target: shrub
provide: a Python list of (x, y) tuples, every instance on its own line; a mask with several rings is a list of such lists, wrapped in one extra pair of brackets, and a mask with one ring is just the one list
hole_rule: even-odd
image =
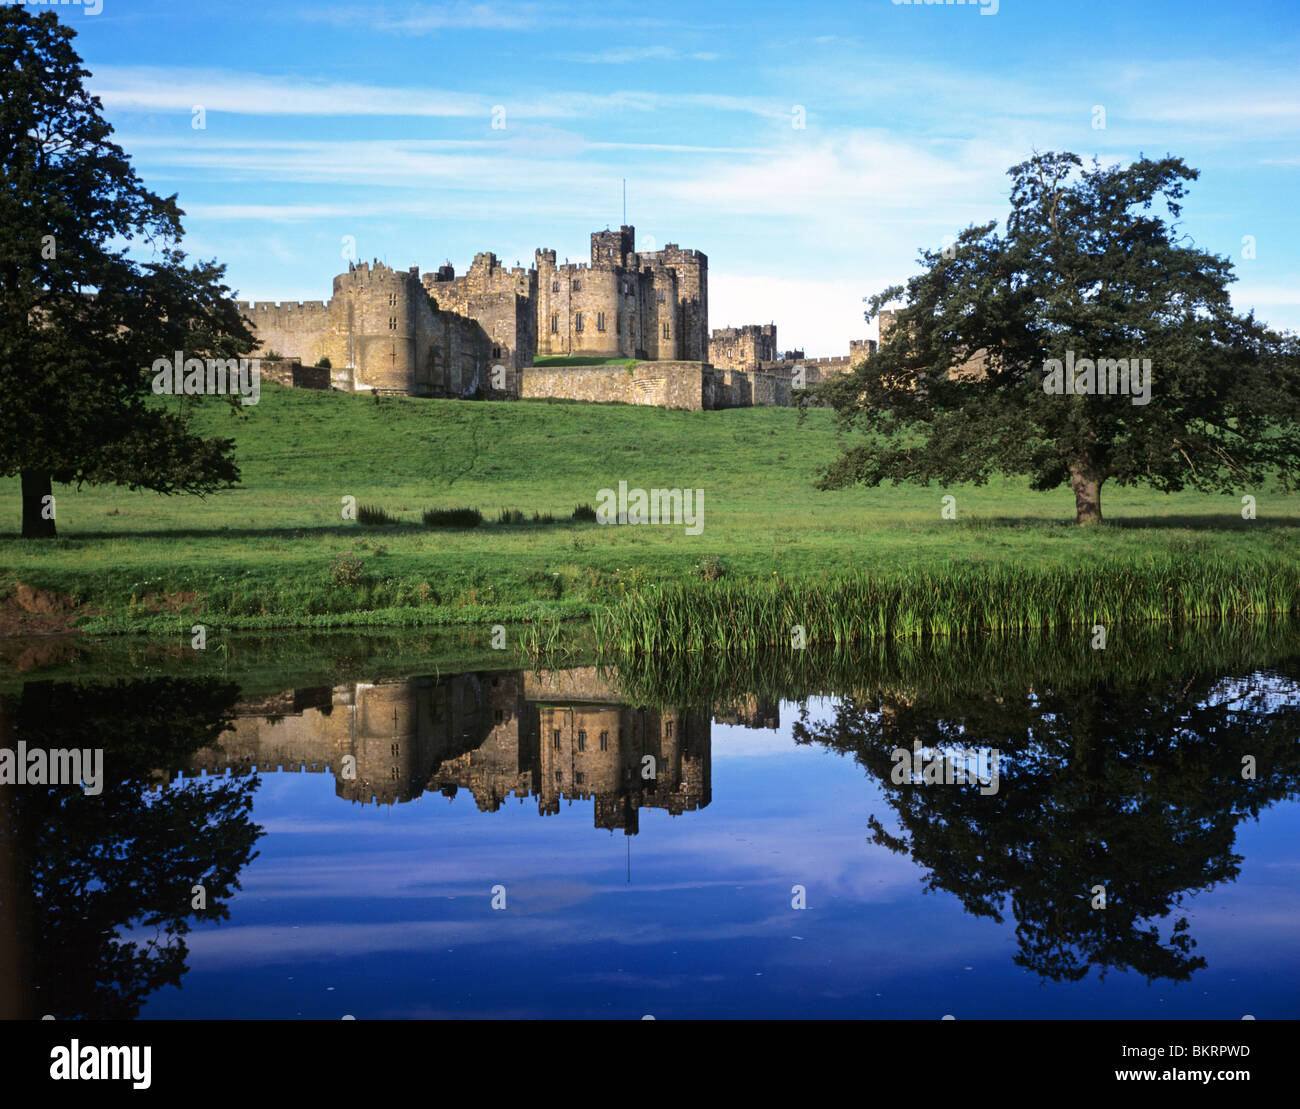
[(575, 507), (572, 514), (573, 521), (580, 521), (595, 522), (597, 518), (596, 511), (593, 507), (588, 504), (583, 504)]
[(700, 577), (707, 581), (713, 581), (722, 578), (726, 573), (726, 565), (720, 557), (710, 555), (702, 558), (695, 568)]
[(277, 362), (283, 360), (283, 356), (274, 350), (268, 350), (260, 356), (261, 361), (272, 362)]
[(470, 528), (481, 526), (483, 522), (482, 514), (479, 510), (472, 508), (458, 508), (456, 509), (433, 509), (425, 510), (423, 514), (423, 521), (426, 526), (435, 527)]
[(351, 551), (347, 551), (335, 558), (330, 564), (330, 573), (334, 583), (343, 586), (355, 586), (364, 584), (366, 577), (363, 560)]
[(327, 356), (322, 356), (316, 363), (316, 368), (332, 369), (332, 364), (330, 360)]
[(357, 511), (357, 518), (359, 523), (369, 526), (388, 525), (399, 524), (399, 520), (385, 510), (376, 506), (368, 505), (359, 505)]

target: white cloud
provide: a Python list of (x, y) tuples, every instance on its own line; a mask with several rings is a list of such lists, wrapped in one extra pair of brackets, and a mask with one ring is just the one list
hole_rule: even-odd
[(603, 51), (566, 55), (564, 60), (590, 64), (625, 64), (646, 61), (711, 61), (718, 60), (720, 55), (714, 52), (702, 51), (685, 52), (672, 47), (661, 45), (616, 47)]
[(434, 4), (410, 5), (394, 8), (372, 5), (316, 9), (308, 8), (299, 12), (301, 18), (347, 26), (364, 26), (374, 30), (407, 34), (428, 34), (451, 30), (528, 31), (543, 26), (541, 5), (530, 3), (521, 4), (452, 2)]

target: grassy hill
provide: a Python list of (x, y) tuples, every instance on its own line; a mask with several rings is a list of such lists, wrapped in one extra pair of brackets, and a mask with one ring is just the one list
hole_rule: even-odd
[[(18, 539), (20, 504), (17, 478), (0, 481), (0, 587), (22, 583), (74, 599), (88, 631), (177, 631), (197, 621), (221, 627), (508, 622), (541, 615), (584, 616), (658, 584), (721, 576), (730, 589), (781, 581), (811, 587), (857, 571), (904, 578), (937, 591), (958, 570), (965, 581), (981, 568), (1073, 575), (1115, 573), (1142, 560), (1266, 571), (1293, 566), (1300, 532), (1300, 497), (1243, 489), (1233, 496), (1163, 495), (1144, 490), (1102, 489), (1108, 527), (1077, 529), (1069, 490), (1033, 494), (1018, 480), (949, 488), (905, 486), (818, 493), (812, 475), (837, 449), (830, 413), (758, 408), (706, 413), (548, 401), (483, 403), (370, 397), (263, 386), (260, 402), (239, 419), (218, 403), (200, 406), (202, 431), (235, 437), (243, 487), (202, 499), (102, 488), (56, 488), (59, 537), (54, 543)], [(576, 505), (595, 505), (600, 489), (630, 486), (704, 489), (704, 532), (691, 536), (680, 526), (609, 527), (567, 520)], [(475, 529), (425, 528), (423, 509), (477, 507), (489, 521)], [(345, 496), (396, 515), (400, 525), (368, 527), (341, 519)], [(506, 508), (555, 514), (561, 524), (507, 526), (490, 523)], [(1258, 498), (1258, 520), (1241, 520), (1242, 493)], [(945, 492), (956, 496), (957, 521), (939, 515)], [(347, 554), (362, 565), (339, 573), (339, 559)]]

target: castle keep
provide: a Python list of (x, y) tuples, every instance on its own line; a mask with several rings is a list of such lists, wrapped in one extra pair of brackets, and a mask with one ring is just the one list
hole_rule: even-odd
[[(404, 272), (376, 262), (355, 264), (335, 278), (329, 302), (245, 302), (239, 308), (258, 337), (258, 357), (274, 354), (311, 368), (328, 363), (332, 388), (440, 397), (558, 397), (700, 409), (764, 404), (789, 405), (791, 388), (799, 386), (794, 364), (778, 357), (775, 324), (708, 330), (708, 259), (702, 252), (668, 244), (660, 251), (636, 252), (633, 226), (592, 233), (590, 262), (557, 264), (555, 250), (537, 249), (533, 266), (506, 268), (490, 251), (476, 255), (468, 271), (459, 277), (450, 263), (422, 276), (417, 265)], [(869, 352), (865, 342), (846, 359), (830, 360), (823, 373), (842, 372)], [(294, 385), (321, 377), (288, 371), (276, 378)], [(592, 366), (582, 360), (627, 359), (636, 365)], [(808, 362), (812, 385), (824, 375)]]

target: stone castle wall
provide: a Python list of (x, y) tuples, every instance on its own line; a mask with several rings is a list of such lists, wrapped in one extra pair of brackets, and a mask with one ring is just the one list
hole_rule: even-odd
[(326, 358), (355, 389), (387, 391), (426, 396), (466, 396), (487, 385), (493, 343), (479, 321), (437, 308), (419, 280), (418, 268), (398, 272), (377, 262), (354, 265), (334, 279), (334, 294), (329, 302), (283, 303), (245, 302), (239, 308), (258, 338), (255, 356), (273, 352), (311, 366)]
[(777, 333), (775, 324), (763, 325), (753, 324), (712, 330), (708, 346), (708, 361), (716, 367), (727, 369), (745, 370), (752, 369), (765, 362), (777, 361)]
[(332, 371), (328, 368), (317, 366), (305, 366), (295, 360), (285, 359), (269, 362), (261, 361), (259, 368), (262, 377), (278, 384), (289, 387), (328, 390), (332, 388)]
[(711, 371), (704, 362), (638, 362), (630, 372), (625, 366), (562, 366), (530, 367), (521, 372), (520, 396), (526, 399), (549, 398), (602, 402), (618, 402), (630, 404), (696, 410), (715, 406), (707, 403), (706, 377)]

